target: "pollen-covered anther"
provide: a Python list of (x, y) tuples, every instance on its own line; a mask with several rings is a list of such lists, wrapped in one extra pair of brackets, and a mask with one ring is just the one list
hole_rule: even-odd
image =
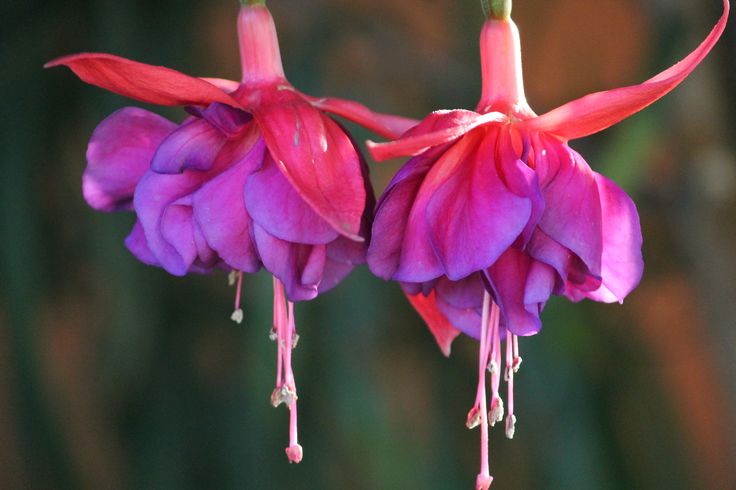
[(271, 399), (271, 403), (273, 407), (277, 407), (282, 403), (287, 406), (291, 406), (298, 398), (296, 392), (290, 388), (286, 385), (281, 385), (283, 386), (278, 387), (272, 392)]
[(491, 410), (489, 412), (489, 421), (491, 426), (495, 426), (495, 424), (503, 421), (504, 413), (504, 407), (503, 400), (499, 397), (492, 400)]
[(523, 360), (521, 356), (515, 356), (513, 360), (512, 366), (514, 373), (517, 373), (520, 368), (521, 365)]
[(235, 309), (231, 315), (231, 320), (238, 324), (242, 324), (244, 317), (244, 313), (242, 309), (238, 308), (239, 309)]
[(275, 342), (277, 340), (278, 336), (275, 326), (274, 328), (273, 326), (269, 333), (269, 338), (270, 340)]
[(231, 270), (228, 275), (228, 286), (234, 286), (236, 283), (238, 279), (238, 271), (236, 270)]
[(512, 374), (512, 373), (516, 372), (513, 367), (514, 366), (510, 365), (505, 367), (504, 372), (504, 381), (508, 382)]
[(488, 365), (488, 369), (489, 373), (494, 374), (496, 374), (498, 371), (498, 365), (495, 360), (492, 359), (489, 363)]
[(292, 342), (291, 346), (292, 350), (297, 348), (298, 343), (300, 338), (299, 334), (295, 333), (294, 333), (292, 337)]
[(506, 437), (509, 439), (513, 439), (515, 432), (515, 430), (516, 418), (514, 414), (509, 414), (506, 419), (506, 428), (505, 426)]
[(466, 422), (466, 427), (471, 430), (477, 427), (481, 422), (481, 413), (478, 407), (475, 406), (469, 411)]

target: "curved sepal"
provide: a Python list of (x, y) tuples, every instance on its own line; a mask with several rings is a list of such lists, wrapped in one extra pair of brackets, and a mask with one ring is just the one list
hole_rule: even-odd
[(189, 76), (175, 70), (160, 66), (153, 66), (113, 55), (102, 53), (83, 53), (61, 57), (45, 64), (44, 67), (67, 66), (83, 81), (123, 96), (147, 103), (169, 106), (184, 105), (207, 105), (214, 102), (219, 102), (240, 108), (240, 104), (216, 86), (202, 79)]
[(726, 25), (729, 11), (729, 0), (723, 0), (723, 14), (708, 36), (697, 48), (681, 61), (652, 78), (640, 84), (590, 94), (565, 104), (538, 117), (525, 121), (519, 124), (530, 131), (550, 132), (566, 140), (579, 138), (596, 133), (613, 125), (650, 105), (671, 91), (690, 74), (711, 50), (720, 37)]
[(416, 120), (393, 115), (377, 113), (372, 111), (361, 104), (348, 100), (337, 98), (324, 98), (308, 97), (313, 106), (349, 120), (362, 126), (380, 136), (391, 139), (395, 139), (420, 122)]
[(412, 295), (405, 291), (405, 295), (411, 304), (424, 321), (435, 339), (443, 354), (447, 357), (450, 355), (452, 342), (461, 332), (451, 324), (445, 315), (441, 312), (436, 303), (436, 298), (434, 290), (426, 296), (421, 293)]

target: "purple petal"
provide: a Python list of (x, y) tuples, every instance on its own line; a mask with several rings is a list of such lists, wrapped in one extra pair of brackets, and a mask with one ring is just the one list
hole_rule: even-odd
[(580, 294), (597, 301), (607, 302), (622, 301), (638, 284), (642, 276), (644, 265), (641, 251), (642, 239), (639, 217), (634, 203), (628, 195), (610, 180), (599, 174), (595, 174), (596, 180), (601, 198), (603, 238), (603, 245), (601, 275), (603, 284), (598, 290), (591, 292), (579, 291)]
[(477, 339), (480, 337), (482, 303), (485, 290), (480, 275), (476, 273), (461, 281), (451, 281), (445, 277), (441, 278), (435, 286), (436, 298), (438, 307), (453, 325), (467, 335)]
[(260, 256), (266, 269), (283, 283), (287, 297), (292, 301), (298, 301), (311, 300), (317, 296), (320, 279), (325, 266), (326, 254), (326, 245), (307, 245), (290, 243), (272, 236), (255, 222), (253, 225), (255, 242)]
[(139, 180), (148, 169), (157, 147), (177, 126), (157, 114), (134, 107), (126, 107), (115, 112), (100, 123), (92, 134), (87, 151), (87, 166), (83, 175), (83, 194), (88, 204), (95, 209), (103, 211), (125, 210), (132, 209), (132, 200), (135, 187)]
[(145, 264), (155, 266), (161, 266), (158, 262), (148, 246), (143, 229), (139, 221), (136, 221), (132, 230), (125, 240), (125, 244), (129, 251), (139, 260)]
[(245, 187), (245, 205), (253, 220), (270, 234), (283, 240), (296, 243), (313, 244), (325, 244), (337, 238), (338, 234), (331, 225), (318, 215), (305, 201), (277, 167), (270, 155), (266, 154), (262, 167), (248, 177)]
[[(441, 275), (442, 269), (434, 253), (428, 245), (428, 237), (426, 233), (420, 236), (407, 236), (411, 211), (420, 188), (427, 173), (447, 147), (441, 147), (424, 153), (409, 160), (398, 172), (382, 195), (378, 203), (372, 229), (372, 237), (367, 254), (367, 262), (372, 273), (387, 280), (394, 279), (401, 263), (402, 249), (405, 241), (410, 251), (405, 258), (409, 263), (422, 262), (428, 270), (431, 264), (432, 270), (428, 276), (435, 277)], [(403, 272), (403, 277), (410, 278), (420, 275), (405, 266)], [(405, 279), (405, 282), (418, 282), (422, 279), (416, 281)], [(420, 241), (425, 242), (423, 247)]]
[(601, 228), (601, 203), (594, 173), (580, 155), (565, 145), (557, 142), (556, 147), (547, 147), (547, 151), (557, 152), (560, 164), (556, 173), (548, 172), (550, 178), (541, 184), (546, 206), (544, 213), (538, 226), (551, 238), (578, 256), (586, 265), (593, 276), (600, 276), (602, 239)]
[(248, 122), (252, 121), (252, 116), (246, 112), (218, 102), (215, 102), (204, 108), (189, 105), (186, 109), (189, 113), (204, 119), (228, 138), (232, 138), (241, 134)]
[(163, 141), (154, 155), (151, 167), (155, 172), (167, 174), (174, 174), (181, 173), (184, 169), (206, 171), (212, 168), (215, 158), (228, 139), (221, 132), (204, 119), (190, 118), (181, 125)]
[[(433, 247), (442, 263), (449, 279), (457, 280), (490, 266), (520, 235), (528, 223), (532, 208), (530, 199), (520, 197), (510, 191), (501, 180), (496, 167), (496, 141), (498, 130), (481, 128), (468, 134), (459, 143), (452, 147), (429, 172), (420, 192), (416, 207), (430, 191), (426, 209), (426, 215)], [(501, 167), (507, 162), (498, 162)]]
[(536, 334), (542, 327), (539, 315), (542, 307), (551, 294), (554, 286), (554, 270), (550, 267), (543, 264), (533, 265), (533, 260), (526, 254), (514, 248), (509, 248), (487, 271), (487, 277), (494, 292), (494, 296), (501, 310), (503, 320), (509, 330), (516, 335), (526, 336)]
[(247, 178), (262, 163), (265, 152), (265, 143), (260, 139), (251, 148), (247, 140), (239, 145), (230, 144), (226, 149), (237, 163), (225, 171), (210, 180), (194, 193), (192, 198), (195, 217), (207, 242), (231, 268), (247, 272), (256, 272), (260, 267), (260, 262), (256, 248), (252, 238), (252, 221), (245, 207), (243, 192)]

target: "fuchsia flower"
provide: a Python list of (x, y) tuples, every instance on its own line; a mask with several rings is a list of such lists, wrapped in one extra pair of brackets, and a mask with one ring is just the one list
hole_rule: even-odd
[[(396, 175), (378, 203), (368, 255), (369, 268), (380, 277), (400, 281), (409, 298), (428, 325), (446, 356), (455, 337), (461, 332), (480, 340), (479, 381), (475, 404), (468, 416), (468, 427), (481, 426), (481, 469), (476, 486), (486, 490), (491, 482), (488, 463), (488, 425), (503, 421), (504, 409), (499, 392), (502, 359), (505, 355), (504, 375), (508, 386), (506, 433), (512, 439), (515, 429), (513, 398), (514, 375), (520, 364), (517, 336), (533, 335), (541, 329), (539, 314), (552, 293), (577, 301), (586, 298), (606, 302), (621, 301), (638, 285), (643, 269), (639, 218), (633, 201), (610, 180), (592, 171), (581, 155), (568, 146), (568, 141), (599, 132), (646, 107), (676, 87), (710, 51), (725, 28), (730, 3), (724, 0), (724, 13), (704, 42), (681, 62), (641, 84), (587, 95), (538, 117), (527, 104), (524, 93), (518, 30), (509, 16), (510, 2), (493, 2), (494, 10), (482, 29), (480, 41), (483, 82), (481, 99), (475, 112), (460, 110), (434, 112), (396, 141), (382, 144), (368, 143), (372, 154), (378, 160), (407, 155), (412, 157)], [(486, 405), (485, 368), (491, 372), (491, 413)]]
[(152, 66), (105, 54), (88, 53), (59, 58), (46, 66), (67, 65), (84, 81), (137, 100), (157, 105), (183, 105), (191, 116), (178, 125), (143, 109), (128, 107), (115, 112), (99, 125), (90, 139), (82, 192), (90, 206), (103, 211), (134, 210), (138, 219), (125, 244), (143, 263), (158, 266), (175, 275), (219, 269), (231, 270), (231, 283), (238, 282), (233, 319), (240, 324), (243, 318), (240, 302), (243, 272), (252, 273), (264, 266), (274, 277), (274, 326), (271, 335), (278, 345), (277, 384), (271, 399), (274, 406), (284, 403), (291, 411), (289, 460), (298, 463), (303, 457), (297, 438), (296, 386), (291, 365), (291, 352), (297, 341), (292, 301), (310, 300), (340, 282), (356, 264), (364, 263), (374, 201), (363, 157), (346, 130), (323, 112), (328, 111), (354, 121), (386, 137), (395, 137), (416, 122), (396, 117), (377, 115), (356, 103), (335, 99), (314, 99), (295, 90), (285, 78), (273, 19), (262, 1), (242, 7), (237, 21), (243, 73), (242, 82), (194, 78), (167, 68)]

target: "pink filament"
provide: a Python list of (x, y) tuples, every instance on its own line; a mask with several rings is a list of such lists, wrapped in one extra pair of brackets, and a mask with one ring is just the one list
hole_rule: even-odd
[(516, 336), (511, 334), (511, 332), (507, 330), (506, 337), (506, 379), (508, 391), (507, 400), (507, 413), (510, 418), (514, 412), (514, 400), (513, 396), (514, 386), (514, 347)]
[(237, 277), (238, 275), (237, 282), (235, 302), (234, 308), (236, 311), (240, 309), (241, 301), (242, 286), (243, 278), (243, 272), (238, 270)]
[(290, 461), (297, 464), (301, 461), (303, 453), (302, 449), (298, 442), (297, 417), (297, 401), (296, 386), (292, 366), (292, 344), (295, 333), (294, 304), (290, 301), (286, 301), (283, 285), (278, 279), (274, 278), (274, 325), (277, 336), (277, 351), (278, 355), (276, 391), (284, 387), (291, 395), (284, 400), (288, 405), (290, 411), (289, 438), (289, 445), (285, 451)]
[(487, 490), (490, 484), (492, 478), (489, 471), (488, 436), (488, 415), (486, 399), (486, 375), (485, 373), (488, 363), (490, 332), (488, 332), (489, 314), (490, 296), (488, 292), (484, 292), (481, 326), (481, 333), (479, 351), (479, 371), (478, 388), (476, 398), (476, 404), (479, 404), (481, 433), (481, 459), (480, 470), (476, 482), (476, 488), (479, 490)]

